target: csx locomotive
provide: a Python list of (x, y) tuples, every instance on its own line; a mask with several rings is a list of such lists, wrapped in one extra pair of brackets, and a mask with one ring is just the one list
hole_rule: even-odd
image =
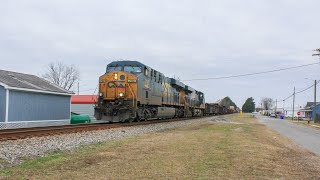
[(111, 122), (116, 122), (135, 121), (155, 119), (173, 118), (195, 116), (203, 116), (205, 113), (205, 98), (203, 93), (192, 88), (173, 78), (168, 78), (161, 73), (137, 61), (115, 61), (107, 65), (106, 73), (99, 78), (99, 93), (98, 102), (95, 108), (95, 116), (97, 120), (103, 120)]

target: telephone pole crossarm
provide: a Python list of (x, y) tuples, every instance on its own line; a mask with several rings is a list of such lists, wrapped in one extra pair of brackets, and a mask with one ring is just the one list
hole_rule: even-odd
[(311, 55), (313, 56), (320, 56), (320, 48), (318, 49), (312, 50), (314, 51), (317, 52)]

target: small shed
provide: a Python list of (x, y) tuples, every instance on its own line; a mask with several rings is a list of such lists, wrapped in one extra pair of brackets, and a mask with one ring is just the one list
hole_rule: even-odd
[(66, 90), (43, 79), (34, 75), (26, 74), (15, 72), (0, 70), (0, 129), (15, 128), (58, 125), (69, 124), (70, 120), (70, 103), (72, 92)]
[(78, 113), (76, 114), (89, 115), (91, 119), (92, 120), (96, 120), (94, 116), (94, 108), (97, 102), (98, 98), (98, 96), (96, 95), (73, 95), (71, 98), (71, 112)]

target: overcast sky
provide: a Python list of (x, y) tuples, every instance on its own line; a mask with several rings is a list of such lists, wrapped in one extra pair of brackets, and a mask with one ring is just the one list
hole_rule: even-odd
[[(10, 0), (1, 0), (0, 5), (0, 69), (8, 70), (39, 75), (49, 62), (56, 61), (63, 61), (68, 64), (75, 64), (81, 70), (80, 94), (92, 94), (98, 83), (98, 77), (104, 73), (106, 65), (113, 60), (137, 60), (161, 72), (170, 77), (178, 77), (182, 80), (233, 75), (288, 67), (316, 62), (320, 62), (317, 57), (311, 57), (313, 49), (320, 48), (319, 0), (226, 0), (222, 1), (214, 0), (175, 1), (169, 0), (117, 0), (113, 1), (101, 0), (82, 1), (78, 0), (30, 0), (26, 1)], [(305, 78), (320, 79), (319, 65), (299, 69), (262, 75), (238, 78), (218, 80), (184, 82), (205, 93), (207, 102), (212, 102), (229, 95), (239, 107), (251, 96), (256, 100), (256, 104), (260, 104), (261, 97), (271, 97), (280, 101), (278, 106), (283, 107), (282, 99), (292, 94), (294, 86), (299, 90), (306, 88), (314, 82)], [(297, 104), (304, 105), (306, 101), (313, 101), (313, 90), (297, 95)], [(293, 103), (291, 99), (286, 102), (289, 107)]]

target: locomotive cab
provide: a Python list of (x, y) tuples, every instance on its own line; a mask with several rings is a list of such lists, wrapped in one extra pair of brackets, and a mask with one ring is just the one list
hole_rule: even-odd
[(113, 62), (108, 65), (106, 69), (106, 74), (102, 75), (99, 79), (99, 94), (98, 103), (95, 109), (95, 117), (99, 120), (104, 120), (114, 122), (121, 122), (125, 121), (129, 119), (134, 119), (136, 115), (135, 116), (135, 111), (137, 100), (138, 76), (143, 73), (144, 68), (142, 64), (137, 62), (127, 61), (129, 62), (118, 61), (120, 62)]

